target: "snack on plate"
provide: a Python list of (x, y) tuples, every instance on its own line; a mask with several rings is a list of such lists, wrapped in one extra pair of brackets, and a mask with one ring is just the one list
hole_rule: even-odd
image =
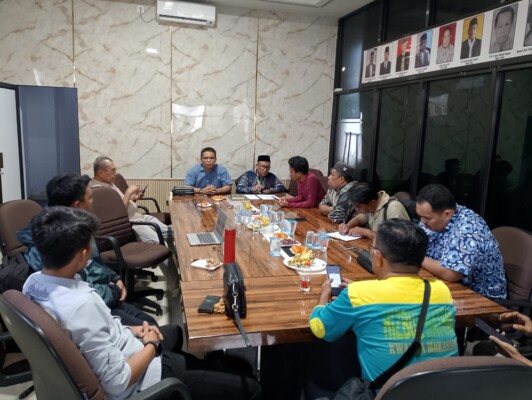
[[(300, 244), (299, 243), (299, 242), (289, 237), (288, 237), (281, 239), (281, 246), (286, 246), (284, 247), (290, 246), (297, 247), (292, 245), (294, 245)], [(296, 254), (298, 253), (294, 252), (292, 253)]]
[(288, 238), (288, 235), (283, 233), (277, 232), (272, 235), (281, 239), (285, 239)]
[(220, 201), (224, 199), (224, 196), (220, 195), (216, 195), (212, 196), (212, 199), (216, 201)]
[[(289, 259), (288, 260), (288, 264), (291, 265), (301, 267), (310, 267), (312, 264), (314, 260), (314, 255), (312, 250), (305, 246), (303, 246), (302, 250), (300, 253)], [(297, 246), (292, 246), (295, 247)]]
[(305, 247), (306, 246), (298, 245), (293, 245), (290, 250), (295, 254), (300, 254), (303, 250)]
[(219, 267), (222, 263), (218, 261), (216, 261), (212, 258), (208, 258), (207, 260), (206, 258), (206, 266), (205, 264), (206, 269), (213, 270)]
[(206, 201), (203, 201), (199, 203), (198, 202), (197, 206), (202, 207), (210, 207), (212, 204)]
[(214, 313), (218, 313), (222, 314), (225, 313), (225, 303), (223, 297), (214, 305)]
[(265, 216), (254, 216), (253, 221), (253, 223), (261, 225), (263, 227), (265, 227), (269, 225), (270, 224), (270, 220), (269, 217)]
[(248, 200), (244, 200), (242, 203), (243, 207), (247, 210), (252, 210), (253, 207), (250, 201)]

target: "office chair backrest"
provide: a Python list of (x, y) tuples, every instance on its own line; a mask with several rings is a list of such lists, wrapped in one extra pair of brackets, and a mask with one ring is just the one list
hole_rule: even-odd
[(13, 336), (16, 342), (30, 363), (36, 395), (39, 400), (72, 399), (105, 399), (104, 391), (89, 365), (67, 333), (59, 325), (43, 308), (30, 300), (20, 292), (13, 290), (7, 290), (0, 298), (0, 311), (8, 329)]
[(494, 229), (492, 232), (499, 243), (499, 246), (503, 260), (508, 284), (508, 299), (514, 300), (517, 299), (531, 299), (532, 291), (532, 234), (519, 228), (503, 226)]
[(42, 207), (37, 203), (31, 200), (14, 200), (3, 204), (0, 207), (0, 237), (2, 254), (11, 256), (25, 250), (26, 248), (23, 244), (19, 242), (16, 235), (18, 230), (25, 228), (36, 214), (42, 211)]
[(114, 184), (123, 192), (121, 193), (125, 193), (129, 186), (129, 185), (125, 179), (122, 175), (117, 173), (115, 176)]
[[(136, 240), (133, 233), (126, 208), (120, 195), (113, 189), (106, 187), (93, 187), (93, 200), (92, 211), (100, 220), (101, 224), (97, 235), (105, 235), (114, 236), (120, 245)], [(106, 243), (99, 243), (100, 251), (105, 251), (112, 248)]]
[(467, 399), (497, 400), (502, 399), (522, 400), (530, 399), (532, 391), (532, 368), (512, 359), (489, 356), (466, 356), (458, 357), (443, 358), (420, 362), (407, 367), (392, 376), (386, 383), (378, 394), (375, 400), (416, 400), (427, 399), (434, 400)]

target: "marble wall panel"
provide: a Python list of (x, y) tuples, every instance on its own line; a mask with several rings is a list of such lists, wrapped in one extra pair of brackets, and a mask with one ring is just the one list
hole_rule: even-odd
[(326, 173), (328, 165), (334, 66), (337, 25), (329, 21), (285, 14), (261, 13), (259, 20), (259, 37), (257, 75), (257, 118), (256, 122), (257, 138), (256, 150), (258, 154), (268, 153), (273, 155), (272, 163), (280, 166), (278, 175), (284, 178), (288, 177), (287, 161), (291, 156), (300, 155), (307, 158), (311, 167), (319, 169)]
[(184, 177), (188, 169), (197, 162), (201, 148), (211, 146), (217, 150), (218, 162), (227, 167), (232, 177), (235, 178), (252, 164), (255, 138), (254, 128), (256, 67), (257, 29), (257, 19), (251, 11), (230, 9), (230, 13), (217, 13), (216, 29), (173, 27), (172, 39), (172, 63), (173, 155), (173, 176)]
[(0, 52), (2, 61), (0, 65), (0, 81), (15, 84), (73, 87), (72, 48), (72, 15), (71, 0), (58, 0), (54, 1), (44, 0), (1, 0), (0, 5)]
[(155, 8), (145, 6), (145, 13), (139, 17), (136, 3), (93, 0), (74, 0), (74, 38), (76, 72), (79, 101), (79, 112), (82, 170), (89, 173), (93, 160), (99, 155), (106, 155), (112, 158), (124, 176), (134, 178), (170, 178), (170, 89), (171, 85), (170, 70), (170, 27), (159, 25), (154, 18)]

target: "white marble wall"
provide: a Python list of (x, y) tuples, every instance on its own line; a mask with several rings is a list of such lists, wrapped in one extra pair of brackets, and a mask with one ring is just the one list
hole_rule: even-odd
[[(306, 156), (312, 166), (326, 171), (330, 130), (336, 34), (336, 22), (299, 16), (235, 9), (218, 9), (217, 26), (213, 29), (159, 25), (155, 20), (155, 7), (138, 1), (70, 0), (0, 0), (0, 81), (15, 84), (74, 86), (78, 88), (82, 170), (89, 173), (93, 159), (100, 154), (110, 155), (127, 178), (182, 178), (189, 167), (196, 162), (201, 148), (208, 145), (217, 148), (220, 163), (226, 165), (233, 177), (250, 168), (256, 155), (270, 152), (275, 164), (274, 169), (281, 178), (288, 178), (286, 160), (296, 154)], [(145, 11), (141, 19), (137, 12), (137, 4), (143, 3)]]

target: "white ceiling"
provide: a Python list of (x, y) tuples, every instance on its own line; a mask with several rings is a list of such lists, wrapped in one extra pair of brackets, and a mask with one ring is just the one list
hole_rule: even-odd
[[(348, 14), (357, 9), (373, 1), (374, 0), (331, 0), (322, 7), (313, 7), (301, 5), (289, 4), (281, 4), (290, 0), (276, 0), (272, 1), (256, 0), (198, 0), (197, 2), (209, 3), (218, 6), (237, 7), (250, 9), (265, 10), (277, 12), (284, 12), (302, 15), (337, 19)], [(303, 2), (303, 0), (291, 0), (296, 2)], [(312, 3), (316, 1), (309, 1)]]

